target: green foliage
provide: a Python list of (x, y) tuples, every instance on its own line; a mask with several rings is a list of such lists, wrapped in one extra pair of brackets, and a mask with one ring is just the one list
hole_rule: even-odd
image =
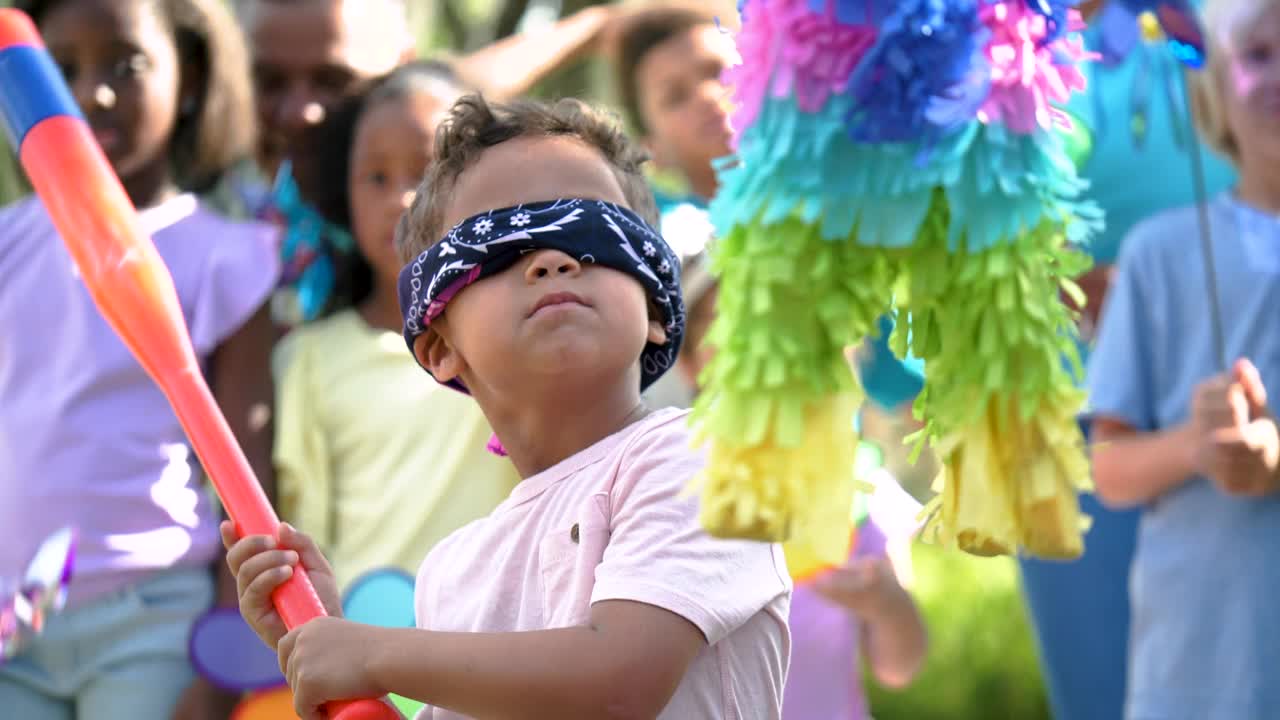
[(929, 656), (925, 666), (909, 689), (895, 691), (878, 688), (870, 678), (866, 679), (875, 720), (1050, 720), (1050, 715), (1033, 638), (1020, 593), (1016, 565), (1008, 558), (979, 558), (918, 543), (913, 553), (916, 582), (913, 592), (925, 616), (930, 635)]

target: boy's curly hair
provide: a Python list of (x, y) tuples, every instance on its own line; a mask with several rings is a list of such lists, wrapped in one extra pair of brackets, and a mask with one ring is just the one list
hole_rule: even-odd
[(473, 94), (460, 98), (438, 130), (435, 142), (435, 159), (407, 215), (407, 221), (397, 239), (402, 259), (408, 262), (443, 237), (444, 208), (460, 175), (475, 163), (486, 149), (520, 137), (560, 136), (573, 138), (600, 152), (611, 167), (631, 210), (656, 228), (660, 222), (654, 197), (642, 169), (648, 155), (626, 135), (615, 118), (579, 100), (567, 99), (551, 104), (529, 100), (503, 104), (490, 104), (481, 95)]
[[(195, 107), (178, 117), (170, 144), (171, 159), (178, 185), (187, 191), (204, 192), (216, 185), (225, 173), (251, 155), (256, 139), (256, 124), (247, 50), (243, 36), (232, 15), (222, 0), (155, 0), (156, 7), (172, 31), (180, 62), (194, 69), (192, 76), (203, 79), (203, 87), (197, 89)], [(13, 5), (28, 14), (37, 24), (63, 0), (17, 0)]]

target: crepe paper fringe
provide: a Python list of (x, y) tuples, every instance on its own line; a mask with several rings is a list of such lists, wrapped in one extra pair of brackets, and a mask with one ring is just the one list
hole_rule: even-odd
[(788, 100), (767, 100), (755, 125), (744, 135), (736, 158), (720, 169), (721, 188), (710, 208), (718, 236), (726, 236), (734, 227), (757, 221), (768, 225), (793, 216), (820, 227), (823, 238), (888, 248), (906, 248), (913, 244), (938, 187), (944, 188), (953, 211), (947, 246), (956, 251), (960, 237), (967, 237), (967, 247), (980, 250), (1017, 235), (1021, 228), (1035, 226), (1046, 213), (1056, 217), (1077, 216), (1083, 221), (1072, 225), (1072, 242), (1083, 243), (1100, 228), (1101, 212), (1080, 199), (1087, 184), (1078, 175), (1062, 134), (1048, 131), (1017, 135), (998, 125), (969, 124), (936, 143), (925, 164), (917, 164), (921, 146), (909, 143), (868, 145), (849, 143), (841, 127), (849, 98), (832, 97), (819, 113), (802, 113)]
[[(978, 111), (978, 119), (985, 123), (1000, 123), (1016, 133), (1029, 133), (1058, 126), (1070, 129), (1070, 121), (1066, 113), (1054, 108), (1054, 104), (1066, 104), (1073, 93), (1083, 91), (1087, 82), (1078, 65), (1093, 56), (1084, 49), (1082, 40), (1077, 36), (1050, 43), (1054, 19), (1031, 8), (1025, 0), (1008, 0), (983, 5), (979, 14), (992, 34), (985, 51), (991, 82), (989, 95)], [(1062, 17), (1067, 29), (1075, 33), (1085, 28), (1078, 12), (1073, 10)]]
[(1082, 551), (1082, 519), (1074, 493), (1088, 486), (1088, 464), (1074, 415), (1083, 400), (1072, 379), (1080, 370), (1072, 315), (1058, 295), (1079, 292), (1070, 279), (1088, 267), (1078, 248), (1100, 227), (1101, 214), (1082, 198), (1084, 188), (1061, 133), (1070, 127), (1051, 106), (1084, 87), (1076, 63), (1088, 58), (1064, 33), (1079, 27), (1060, 2), (1046, 0), (747, 0), (739, 45), (743, 63), (727, 72), (736, 96), (736, 155), (719, 166), (721, 189), (710, 210), (719, 240), (713, 247), (713, 272), (720, 278), (719, 312), (707, 340), (717, 348), (693, 415), (701, 440), (711, 442), (708, 465), (696, 483), (703, 493), (702, 522), (714, 535), (783, 541), (793, 574), (802, 577), (848, 558), (856, 438), (847, 420), (863, 399), (842, 352), (868, 335), (887, 311), (899, 318), (890, 340), (897, 355), (922, 358), (928, 373), (914, 410), (926, 422), (918, 441), (933, 440), (943, 462), (937, 497), (928, 507), (927, 537), (979, 554), (1025, 552), (1047, 557), (1074, 557)]
[(942, 494), (932, 503), (925, 537), (977, 554), (1022, 552), (1056, 558), (1079, 556), (1083, 546), (1076, 493), (1091, 487), (1085, 445), (1074, 415), (1084, 403), (1076, 382), (1082, 372), (1074, 331), (1076, 318), (1059, 297), (1060, 289), (1075, 295), (1080, 291), (1070, 279), (1088, 268), (1088, 257), (1070, 246), (1060, 224), (1047, 220), (1015, 240), (973, 253), (955, 254), (946, 249), (947, 208), (939, 195), (919, 244), (903, 262), (912, 275), (899, 286), (900, 307), (908, 311), (890, 341), (897, 353), (909, 349), (926, 362), (925, 388), (915, 403), (916, 415), (926, 420), (917, 442), (932, 439), (944, 466), (935, 488)]
[(856, 439), (850, 420), (864, 398), (843, 350), (873, 330), (888, 305), (894, 271), (881, 251), (851, 243), (831, 243), (821, 237), (816, 227), (792, 217), (780, 223), (741, 225), (717, 242), (712, 269), (719, 276), (718, 313), (706, 340), (718, 350), (701, 378), (705, 389), (695, 404), (694, 415), (702, 439), (711, 441), (710, 463), (699, 481), (703, 494), (703, 520), (713, 535), (779, 540), (797, 537), (814, 544), (816, 556), (826, 561), (847, 552), (849, 499), (853, 498)]

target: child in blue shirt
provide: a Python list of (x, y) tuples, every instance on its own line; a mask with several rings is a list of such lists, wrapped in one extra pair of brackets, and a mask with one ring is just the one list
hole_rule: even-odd
[(1280, 590), (1280, 464), (1274, 399), (1268, 404), (1267, 391), (1280, 392), (1280, 189), (1273, 169), (1280, 166), (1280, 5), (1266, 0), (1209, 0), (1204, 11), (1210, 46), (1208, 68), (1194, 78), (1192, 100), (1201, 134), (1210, 145), (1231, 159), (1240, 174), (1237, 188), (1212, 200), (1208, 208), (1217, 296), (1230, 370), (1223, 374), (1213, 335), (1205, 259), (1199, 248), (1196, 208), (1184, 208), (1160, 214), (1136, 226), (1122, 245), (1116, 281), (1105, 308), (1089, 374), (1096, 488), (1110, 506), (1143, 508), (1131, 578), (1132, 625), (1125, 715), (1132, 720), (1262, 720), (1280, 706), (1280, 686), (1272, 677), (1280, 655), (1280, 619), (1273, 602)]

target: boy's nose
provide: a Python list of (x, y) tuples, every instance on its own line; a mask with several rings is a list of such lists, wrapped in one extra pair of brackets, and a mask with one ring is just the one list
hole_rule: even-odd
[(541, 279), (558, 275), (577, 276), (581, 271), (581, 263), (571, 256), (561, 251), (552, 249), (543, 249), (534, 253), (526, 269), (526, 280), (531, 284)]

